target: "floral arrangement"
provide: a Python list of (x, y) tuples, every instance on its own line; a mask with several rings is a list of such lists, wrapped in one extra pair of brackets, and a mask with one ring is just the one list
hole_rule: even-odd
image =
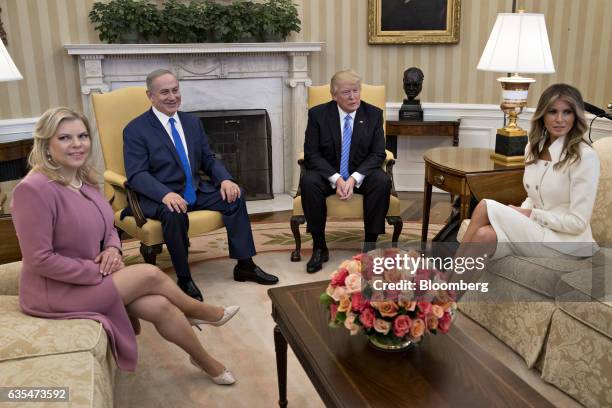
[(419, 253), (401, 251), (397, 249), (379, 250), (360, 254), (342, 262), (338, 268), (332, 273), (330, 282), (325, 292), (320, 295), (321, 303), (327, 307), (330, 317), (330, 326), (335, 327), (343, 326), (350, 331), (351, 335), (355, 335), (362, 331), (369, 336), (371, 342), (380, 347), (392, 348), (404, 346), (412, 342), (419, 342), (426, 333), (446, 333), (450, 328), (456, 307), (452, 293), (430, 290), (418, 290), (420, 280), (439, 280), (440, 276), (435, 270), (402, 268), (388, 264), (374, 273), (373, 265), (376, 258), (392, 258), (400, 253), (412, 257), (419, 257)]

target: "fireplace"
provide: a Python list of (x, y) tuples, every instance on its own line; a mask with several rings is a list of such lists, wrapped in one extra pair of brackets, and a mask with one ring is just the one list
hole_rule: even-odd
[(272, 180), (272, 155), (270, 119), (265, 109), (248, 109), (243, 110), (199, 111), (190, 113), (200, 118), (208, 137), (211, 149), (225, 166), (235, 180), (244, 190), (246, 200), (273, 199)]
[[(307, 118), (307, 88), (311, 83), (308, 73), (308, 56), (321, 50), (323, 43), (315, 42), (282, 42), (278, 43), (194, 44), (81, 44), (64, 46), (68, 53), (78, 57), (83, 109), (90, 118), (91, 93), (106, 92), (128, 86), (143, 85), (147, 74), (155, 69), (167, 68), (173, 71), (179, 80), (182, 94), (182, 111), (247, 110), (266, 109), (269, 119), (267, 129), (271, 134), (272, 191), (277, 199), (281, 195), (295, 193), (299, 180), (299, 168), (296, 163), (303, 148), (303, 141)], [(255, 178), (266, 185), (270, 181), (258, 174)], [(94, 153), (99, 152), (99, 146), (94, 146)], [(252, 176), (247, 170), (246, 179)]]

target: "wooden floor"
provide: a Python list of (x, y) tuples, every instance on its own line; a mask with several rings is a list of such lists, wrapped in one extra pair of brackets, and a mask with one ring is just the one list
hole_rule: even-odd
[[(401, 216), (404, 221), (409, 221), (422, 222), (423, 192), (397, 192), (400, 199), (400, 206), (403, 210)], [(445, 224), (447, 219), (450, 214), (451, 208), (450, 196), (446, 193), (432, 193), (432, 199), (430, 217), (430, 223), (435, 224)], [(285, 221), (289, 222), (291, 215), (291, 211), (282, 211), (278, 212), (256, 214), (250, 215), (251, 221), (263, 221), (274, 222)]]

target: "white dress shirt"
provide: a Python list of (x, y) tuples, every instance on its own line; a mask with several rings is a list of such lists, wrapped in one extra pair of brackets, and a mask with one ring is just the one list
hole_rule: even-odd
[(175, 121), (175, 127), (178, 132), (182, 142), (188, 162), (189, 162), (188, 146), (187, 145), (179, 115), (176, 112), (173, 116), (169, 116), (156, 109), (155, 107), (152, 107), (153, 112), (161, 123), (166, 131), (174, 146), (175, 145), (170, 123), (170, 119), (173, 118)]
[[(341, 138), (345, 137), (343, 134), (345, 117), (349, 116), (353, 119), (349, 122), (351, 127), (351, 133), (353, 129), (356, 113), (356, 111), (349, 113), (345, 112), (338, 106), (339, 115), (340, 119), (340, 130)], [(365, 176), (358, 172), (354, 172), (350, 175), (356, 180), (355, 187), (360, 187), (365, 177)], [(336, 181), (342, 176), (338, 173), (336, 173), (331, 176), (327, 179), (330, 181), (332, 188), (336, 189)]]

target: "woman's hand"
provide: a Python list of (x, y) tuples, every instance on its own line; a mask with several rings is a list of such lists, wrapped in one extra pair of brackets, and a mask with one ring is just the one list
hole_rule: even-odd
[(108, 247), (99, 254), (93, 261), (100, 264), (100, 273), (105, 276), (113, 273), (120, 269), (124, 268), (125, 266), (122, 260), (122, 256), (117, 248), (113, 247)]
[(529, 218), (530, 218), (532, 210), (519, 207), (513, 205), (509, 205), (510, 208), (512, 208), (522, 214)]

